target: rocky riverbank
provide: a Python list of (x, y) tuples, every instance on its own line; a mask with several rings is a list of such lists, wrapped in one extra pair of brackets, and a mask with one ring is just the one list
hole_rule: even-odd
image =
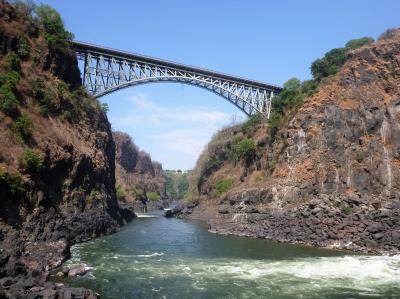
[[(217, 212), (209, 218), (210, 231), (223, 234), (233, 234), (272, 239), (278, 241), (374, 253), (398, 253), (400, 249), (400, 228), (399, 224), (400, 206), (400, 108), (400, 29), (387, 31), (375, 42), (347, 52), (344, 63), (337, 74), (323, 80), (313, 95), (305, 99), (295, 112), (288, 113), (280, 126), (271, 128), (274, 124), (251, 119), (245, 124), (227, 128), (217, 134), (199, 160), (198, 166), (193, 172), (197, 177), (192, 176), (192, 190), (198, 195), (199, 206), (191, 210), (186, 207), (175, 213), (182, 213), (182, 217), (204, 217), (211, 204)], [(246, 152), (245, 161), (231, 158)], [(287, 88), (286, 93), (294, 92)]]
[(132, 211), (119, 206), (116, 198), (115, 179), (115, 145), (112, 137), (111, 126), (99, 102), (86, 94), (80, 86), (80, 76), (75, 53), (69, 46), (70, 33), (64, 30), (59, 14), (47, 6), (40, 6), (34, 15), (31, 6), (19, 2), (12, 5), (2, 0), (0, 4), (0, 176), (0, 298), (81, 298), (96, 298), (95, 294), (89, 290), (70, 288), (45, 281), (49, 271), (58, 266), (70, 256), (70, 246), (115, 231), (134, 217)]
[[(204, 220), (208, 222), (210, 232), (221, 234), (232, 234), (251, 237), (271, 239), (279, 242), (298, 243), (312, 246), (354, 251), (358, 252), (378, 254), (399, 254), (400, 230), (400, 203), (386, 202), (382, 207), (382, 202), (373, 201), (369, 202), (358, 197), (342, 198), (336, 196), (322, 195), (304, 204), (291, 209), (267, 208), (266, 203), (260, 197), (259, 190), (247, 190), (246, 192), (229, 196), (220, 202), (214, 201), (207, 203), (202, 202), (198, 205), (190, 204), (181, 204), (172, 210), (172, 215), (179, 218)], [(344, 202), (347, 207), (342, 207)]]

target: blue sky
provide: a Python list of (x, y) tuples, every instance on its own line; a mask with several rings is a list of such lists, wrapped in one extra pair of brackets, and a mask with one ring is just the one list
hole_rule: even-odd
[[(365, 36), (377, 37), (387, 29), (400, 26), (400, 0), (346, 0), (324, 1), (319, 0), (241, 1), (230, 0), (174, 1), (133, 1), (71, 0), (67, 1), (45, 0), (36, 2), (49, 4), (60, 12), (68, 30), (74, 33), (78, 40), (161, 58), (266, 82), (281, 85), (290, 77), (310, 78), (309, 67), (312, 61), (334, 47), (341, 47), (350, 39)], [(110, 109), (108, 115), (114, 130), (128, 132), (140, 147), (151, 154), (152, 158), (162, 163), (165, 169), (189, 169), (193, 167), (200, 152), (216, 131), (220, 128), (245, 117), (238, 109), (221, 98), (207, 91), (187, 85), (179, 84), (156, 83), (133, 87), (106, 96), (100, 101), (108, 102)]]

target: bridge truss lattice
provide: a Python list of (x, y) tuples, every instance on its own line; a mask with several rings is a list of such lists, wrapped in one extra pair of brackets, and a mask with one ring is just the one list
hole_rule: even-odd
[(89, 93), (96, 97), (100, 97), (120, 89), (140, 84), (155, 82), (178, 82), (197, 86), (208, 90), (221, 96), (233, 104), (249, 116), (258, 113), (262, 114), (269, 118), (271, 110), (271, 101), (274, 95), (281, 91), (280, 87), (251, 80), (224, 74), (208, 70), (180, 64), (141, 55), (134, 54), (74, 41), (73, 45), (76, 51), (78, 58), (83, 61), (82, 79), (84, 85)]

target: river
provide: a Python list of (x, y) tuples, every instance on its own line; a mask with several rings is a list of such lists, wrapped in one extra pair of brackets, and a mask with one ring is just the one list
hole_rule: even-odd
[(89, 287), (99, 293), (102, 298), (341, 298), (400, 298), (400, 256), (371, 256), (351, 255), (340, 252), (272, 242), (267, 240), (255, 239), (233, 236), (222, 236), (209, 233), (203, 222), (164, 218), (158, 211), (140, 216), (118, 233), (73, 246), (71, 259), (67, 261), (67, 265), (83, 263), (90, 269), (89, 273), (81, 277), (68, 279), (69, 285)]

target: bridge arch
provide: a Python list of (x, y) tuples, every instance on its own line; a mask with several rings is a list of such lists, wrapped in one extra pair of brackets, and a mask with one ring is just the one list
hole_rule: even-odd
[(271, 109), (271, 101), (274, 95), (281, 91), (280, 87), (211, 71), (135, 54), (123, 52), (115, 50), (79, 42), (73, 42), (78, 58), (83, 61), (83, 84), (89, 93), (96, 97), (100, 97), (113, 92), (117, 90), (141, 84), (160, 82), (184, 83), (202, 88), (212, 92), (222, 97), (230, 102), (249, 116), (256, 113), (260, 113), (269, 117)]

